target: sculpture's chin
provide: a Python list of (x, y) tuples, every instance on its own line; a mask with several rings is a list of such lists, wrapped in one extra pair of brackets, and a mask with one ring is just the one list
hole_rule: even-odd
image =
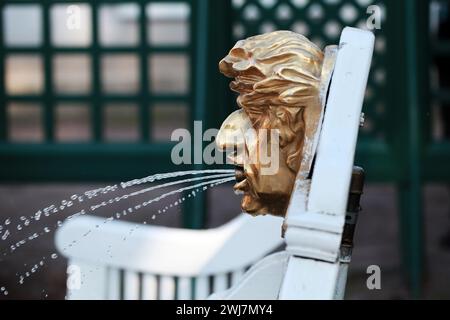
[(287, 202), (283, 199), (278, 199), (278, 201), (274, 202), (267, 199), (267, 201), (262, 201), (261, 199), (257, 199), (248, 194), (244, 194), (241, 204), (241, 207), (243, 211), (254, 216), (271, 214), (272, 215), (285, 217)]
[(252, 215), (268, 214), (266, 213), (268, 212), (264, 212), (263, 213), (264, 209), (262, 205), (259, 201), (248, 194), (244, 194), (241, 204), (241, 207), (243, 211)]

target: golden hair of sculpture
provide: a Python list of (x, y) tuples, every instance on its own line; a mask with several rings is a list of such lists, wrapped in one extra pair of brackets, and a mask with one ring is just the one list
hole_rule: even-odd
[[(231, 114), (223, 123), (216, 139), (217, 147), (223, 151), (230, 151), (227, 159), (236, 165), (237, 182), (233, 189), (243, 193), (242, 210), (253, 215), (266, 214), (285, 216), (293, 186), (305, 156), (305, 141), (310, 141), (316, 130), (322, 108), (319, 90), (324, 59), (324, 53), (317, 46), (302, 35), (289, 31), (276, 31), (239, 40), (225, 57), (219, 62), (219, 69), (224, 75), (233, 79), (230, 84), (231, 89), (239, 94), (237, 101), (239, 109)], [(230, 139), (230, 132), (242, 130), (247, 128), (272, 130), (276, 129), (279, 135), (278, 148), (278, 169), (276, 173), (267, 175), (261, 174), (261, 163), (245, 163), (243, 155), (236, 151), (251, 153), (257, 151), (258, 138), (244, 139), (242, 148), (237, 148), (235, 140)]]

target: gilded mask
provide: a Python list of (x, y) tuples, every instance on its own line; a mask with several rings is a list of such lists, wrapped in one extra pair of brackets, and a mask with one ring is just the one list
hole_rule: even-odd
[[(242, 210), (253, 215), (266, 214), (285, 216), (286, 211), (295, 180), (305, 159), (305, 143), (313, 138), (322, 109), (321, 99), (319, 95), (324, 54), (318, 47), (302, 35), (288, 31), (275, 31), (238, 41), (225, 58), (220, 61), (219, 66), (221, 73), (233, 79), (229, 88), (239, 94), (237, 101), (239, 109), (231, 114), (223, 123), (216, 139), (217, 147), (223, 151), (227, 151), (229, 160), (237, 166), (236, 173), (237, 182), (233, 188), (238, 192), (243, 193)], [(268, 151), (276, 143), (278, 160), (277, 170), (269, 174), (262, 174), (263, 165), (257, 156), (255, 161), (245, 161), (250, 157), (260, 154), (261, 136), (242, 134), (240, 139), (233, 138), (237, 132), (244, 132), (249, 129), (259, 132), (262, 128), (269, 132), (274, 129), (277, 133), (275, 141), (270, 135), (264, 140), (268, 145)]]

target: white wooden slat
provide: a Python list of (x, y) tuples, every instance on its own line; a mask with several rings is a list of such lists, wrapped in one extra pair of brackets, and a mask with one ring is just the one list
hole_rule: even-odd
[(68, 277), (67, 282), (68, 288), (67, 295), (67, 299), (72, 300), (102, 300), (107, 298), (106, 289), (107, 271), (106, 267), (88, 263), (74, 259), (69, 261), (68, 270)]
[(374, 35), (369, 32), (353, 28), (346, 27), (342, 32), (339, 49), (332, 80), (318, 148), (308, 205), (308, 211), (336, 215), (345, 215), (349, 188), (360, 121), (360, 116), (372, 57), (374, 42)]
[(291, 256), (288, 252), (282, 251), (266, 257), (251, 267), (243, 276), (236, 285), (228, 290), (217, 293), (209, 297), (210, 299), (225, 300), (270, 300), (277, 299), (286, 269), (288, 260)]
[(119, 300), (120, 298), (120, 270), (115, 268), (108, 268), (107, 273), (107, 292), (106, 292), (108, 301), (109, 300)]
[(329, 300), (334, 299), (339, 269), (339, 264), (304, 258), (291, 256), (289, 260), (288, 264), (281, 287), (279, 295), (279, 300)]
[(223, 291), (227, 289), (227, 275), (225, 274), (218, 274), (213, 277), (213, 292), (218, 292)]
[(180, 300), (186, 300), (191, 299), (191, 278), (187, 277), (180, 277), (178, 278), (177, 291), (177, 298)]
[(142, 299), (145, 300), (156, 300), (157, 298), (157, 291), (158, 289), (157, 285), (157, 280), (156, 276), (148, 274), (144, 274), (142, 280)]
[(160, 300), (174, 300), (175, 298), (175, 278), (170, 276), (161, 276), (160, 281)]
[(234, 285), (241, 279), (245, 272), (244, 273), (244, 269), (239, 270), (235, 271), (234, 271), (231, 276), (231, 283), (232, 287)]
[(195, 279), (195, 299), (198, 300), (202, 300), (206, 298), (209, 294), (209, 288), (208, 277), (206, 276), (200, 276)]
[(138, 300), (139, 298), (139, 278), (138, 273), (130, 271), (125, 271), (124, 276), (124, 300)]

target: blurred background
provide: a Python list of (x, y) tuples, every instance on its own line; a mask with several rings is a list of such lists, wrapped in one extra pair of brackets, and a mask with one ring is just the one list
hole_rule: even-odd
[[(6, 219), (18, 220), (71, 195), (108, 184), (146, 176), (153, 173), (196, 168), (205, 169), (207, 165), (175, 166), (170, 159), (172, 131), (177, 128), (192, 129), (194, 120), (203, 120), (203, 129), (216, 128), (236, 106), (227, 81), (219, 72), (217, 64), (239, 38), (280, 29), (287, 29), (304, 34), (321, 47), (339, 42), (339, 36), (344, 25), (365, 28), (374, 8), (380, 12), (380, 29), (375, 29), (376, 45), (364, 107), (366, 122), (360, 133), (356, 163), (366, 169), (367, 179), (356, 236), (347, 292), (348, 299), (400, 299), (415, 298), (450, 299), (450, 75), (450, 1), (412, 0), (381, 1), (371, 0), (300, 0), (80, 1), (61, 1), (3, 0), (0, 4), (0, 206), (0, 224), (6, 225)], [(48, 233), (12, 256), (0, 257), (0, 283), (8, 284), (9, 294), (0, 299), (64, 299), (66, 260), (59, 259), (48, 265), (23, 285), (17, 285), (17, 275), (43, 256), (55, 251), (53, 233)], [(177, 210), (168, 213), (150, 223), (174, 227), (205, 228), (218, 226), (240, 214), (239, 198), (232, 193), (230, 185), (223, 185), (204, 193)], [(366, 285), (368, 265), (379, 265), (382, 273), (381, 290), (369, 290)], [(151, 207), (132, 221), (142, 222), (153, 215), (155, 208)], [(4, 249), (21, 235), (12, 234), (0, 246)], [(55, 224), (64, 217), (49, 217), (44, 223)]]

